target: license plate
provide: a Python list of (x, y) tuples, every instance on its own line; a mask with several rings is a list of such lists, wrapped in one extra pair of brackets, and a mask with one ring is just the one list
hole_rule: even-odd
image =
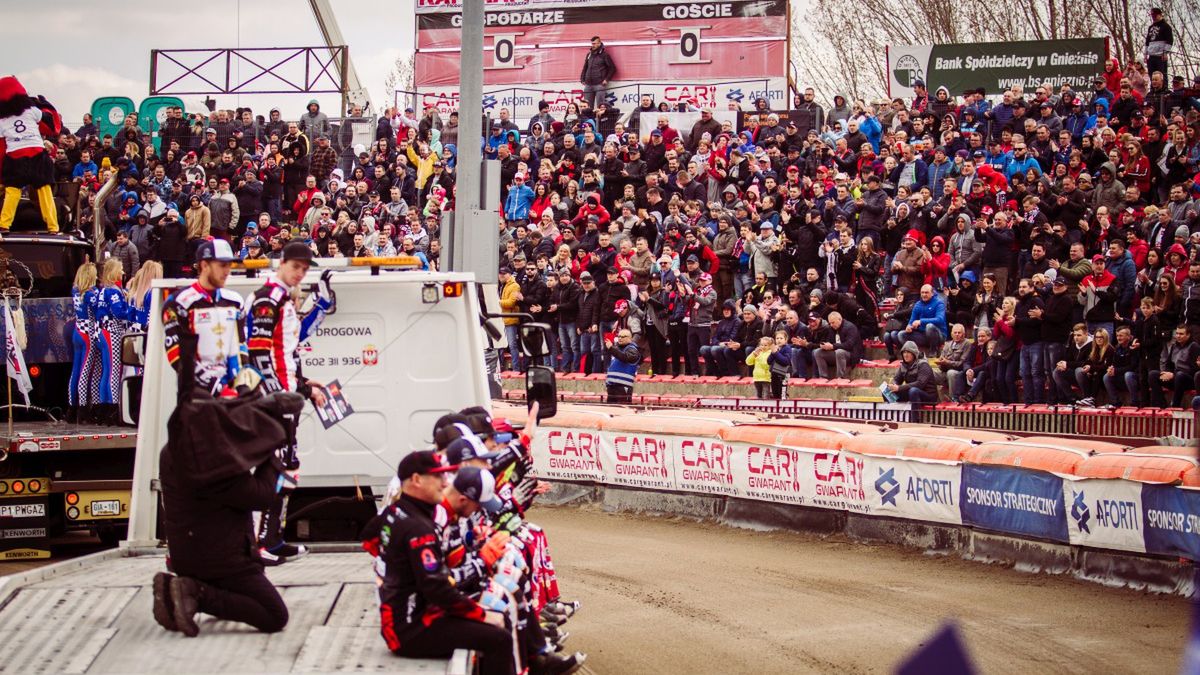
[(35, 503), (33, 504), (0, 504), (0, 517), (16, 518), (29, 517), (42, 517), (46, 515), (45, 507), (45, 503)]
[(119, 515), (121, 510), (121, 504), (119, 500), (105, 500), (101, 501), (91, 501), (90, 510), (92, 516), (112, 516)]

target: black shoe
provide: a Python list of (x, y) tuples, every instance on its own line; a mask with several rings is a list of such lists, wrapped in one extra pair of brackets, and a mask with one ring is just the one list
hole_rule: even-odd
[(587, 656), (579, 651), (574, 654), (569, 656), (564, 656), (556, 654), (545, 654), (536, 656), (531, 664), (530, 672), (538, 675), (569, 675), (577, 671), (583, 664)]
[(273, 553), (264, 548), (258, 548), (257, 555), (264, 566), (270, 567), (283, 565), (288, 560), (284, 557)]
[(189, 637), (196, 637), (200, 631), (195, 619), (198, 608), (201, 590), (200, 584), (192, 579), (184, 577), (176, 577), (170, 580), (170, 595), (173, 605), (174, 622), (178, 630)]
[(175, 631), (179, 630), (175, 622), (174, 611), (174, 605), (171, 597), (170, 586), (174, 576), (165, 572), (158, 572), (153, 579), (153, 615), (157, 623), (168, 631)]
[(292, 559), (302, 557), (310, 551), (304, 545), (295, 545), (287, 543), (283, 543), (269, 549), (269, 553), (284, 559), (286, 561), (291, 561)]

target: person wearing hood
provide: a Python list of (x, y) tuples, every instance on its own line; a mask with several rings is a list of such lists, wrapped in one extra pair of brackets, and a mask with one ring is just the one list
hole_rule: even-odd
[(951, 235), (947, 252), (950, 256), (950, 271), (952, 278), (961, 279), (963, 275), (969, 271), (977, 274), (980, 264), (983, 247), (976, 239), (970, 212), (964, 209), (954, 216), (954, 230)]
[(916, 403), (932, 403), (938, 400), (936, 380), (933, 370), (927, 360), (921, 358), (920, 351), (916, 343), (910, 340), (905, 342), (901, 349), (899, 367), (891, 382), (887, 384), (887, 390), (900, 401)]
[(1099, 173), (1099, 181), (1092, 194), (1092, 206), (1094, 211), (1103, 206), (1107, 208), (1110, 213), (1116, 213), (1122, 208), (1125, 195), (1126, 187), (1117, 177), (1118, 173), (1115, 165), (1111, 161), (1102, 163)]
[[(832, 125), (839, 121), (847, 121), (853, 116), (853, 111), (845, 96), (839, 93), (834, 96), (833, 101), (833, 105), (828, 112), (827, 116), (828, 124)], [(858, 149), (853, 144), (851, 148)]]
[(935, 91), (934, 99), (929, 102), (929, 111), (936, 115), (940, 120), (948, 114), (953, 112), (955, 107), (955, 103), (951, 97), (948, 88), (944, 86), (939, 86)]
[(320, 103), (315, 99), (311, 99), (306, 106), (306, 113), (301, 116), (298, 125), (299, 129), (303, 132), (310, 138), (318, 138), (323, 135), (329, 135), (333, 131), (328, 118), (324, 113), (320, 111)]

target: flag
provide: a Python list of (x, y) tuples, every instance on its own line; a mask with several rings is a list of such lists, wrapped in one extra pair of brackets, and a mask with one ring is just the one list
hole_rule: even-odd
[(8, 377), (16, 380), (18, 389), (24, 396), (26, 405), (30, 405), (29, 393), (33, 388), (21, 349), (17, 342), (12, 312), (7, 300), (4, 301), (5, 342)]

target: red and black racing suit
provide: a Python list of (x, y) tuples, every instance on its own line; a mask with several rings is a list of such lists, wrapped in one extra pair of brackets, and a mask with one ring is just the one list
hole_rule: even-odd
[(398, 655), (410, 657), (448, 657), (456, 649), (471, 649), (482, 653), (481, 673), (511, 675), (514, 671), (512, 637), (507, 631), (485, 623), (485, 609), (455, 588), (445, 564), (441, 543), (441, 534), (433, 521), (435, 505), (403, 495), (369, 523), (364, 534), (364, 548), (376, 556), (381, 618), (381, 632), (389, 649)]

